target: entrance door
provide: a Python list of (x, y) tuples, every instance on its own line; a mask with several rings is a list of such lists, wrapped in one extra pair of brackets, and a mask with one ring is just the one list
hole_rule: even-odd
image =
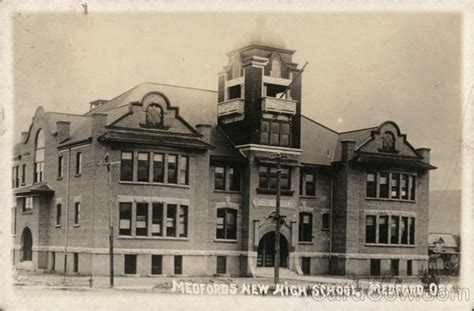
[[(275, 232), (269, 232), (263, 236), (259, 243), (258, 250), (257, 267), (274, 267), (275, 261)], [(284, 235), (280, 234), (280, 267), (288, 267), (288, 260), (289, 252), (288, 243)]]
[(32, 259), (32, 244), (33, 246), (32, 235), (30, 229), (26, 227), (23, 231), (22, 236), (22, 255), (21, 260), (24, 261), (31, 261)]

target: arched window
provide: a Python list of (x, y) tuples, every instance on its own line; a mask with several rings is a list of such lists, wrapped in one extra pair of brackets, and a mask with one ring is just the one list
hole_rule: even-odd
[(387, 131), (383, 134), (382, 139), (382, 149), (387, 150), (395, 150), (395, 137), (393, 133), (389, 131)]
[(272, 66), (270, 75), (273, 77), (281, 78), (281, 65), (279, 60), (275, 59), (273, 59), (272, 62), (271, 66)]
[(35, 141), (34, 167), (34, 182), (42, 182), (43, 180), (44, 162), (44, 151), (45, 143), (43, 131), (41, 128), (37, 133)]
[(234, 61), (232, 65), (232, 79), (234, 79), (240, 77), (241, 73), (241, 67), (240, 62), (238, 59)]
[(149, 105), (146, 111), (146, 124), (149, 126), (154, 127), (158, 127), (163, 125), (163, 111), (160, 105), (154, 103)]

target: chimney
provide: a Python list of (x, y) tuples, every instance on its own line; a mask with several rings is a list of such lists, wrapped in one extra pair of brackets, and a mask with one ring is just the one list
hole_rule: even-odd
[(344, 162), (346, 162), (350, 160), (354, 157), (355, 145), (356, 142), (353, 140), (346, 139), (348, 140), (342, 140), (341, 143), (341, 160)]
[(105, 129), (107, 118), (107, 114), (101, 113), (94, 113), (92, 114), (91, 115), (91, 136), (95, 138), (105, 133)]
[(90, 111), (106, 103), (108, 101), (103, 99), (98, 99), (96, 100), (95, 100), (91, 102), (90, 103)]
[(71, 122), (65, 121), (58, 121), (56, 122), (57, 128), (57, 135), (58, 143), (61, 143), (69, 139), (70, 135), (70, 128)]
[(422, 157), (422, 161), (425, 163), (429, 164), (430, 162), (430, 149), (428, 148), (420, 148), (416, 149), (416, 152)]
[(197, 130), (203, 137), (202, 140), (209, 144), (210, 144), (211, 140), (211, 125), (205, 124), (199, 124), (195, 126)]
[(21, 141), (22, 143), (26, 142), (26, 140), (28, 136), (28, 132), (24, 131), (22, 132), (21, 133)]

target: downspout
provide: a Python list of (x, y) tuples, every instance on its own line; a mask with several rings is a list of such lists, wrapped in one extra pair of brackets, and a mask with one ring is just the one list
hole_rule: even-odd
[(333, 226), (333, 178), (331, 178), (330, 187), (330, 219), (329, 238), (329, 265), (331, 271), (332, 253), (332, 246)]
[(64, 253), (65, 251), (64, 258), (64, 275), (66, 275), (67, 269), (67, 254), (68, 238), (69, 216), (69, 201), (70, 179), (71, 165), (70, 167), (71, 161), (71, 148), (68, 148), (68, 162), (67, 166), (66, 187), (66, 203), (65, 205), (66, 209), (65, 218), (66, 216), (65, 227), (65, 242)]

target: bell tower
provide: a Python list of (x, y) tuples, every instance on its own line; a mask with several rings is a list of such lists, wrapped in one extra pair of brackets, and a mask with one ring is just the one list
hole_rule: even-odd
[(238, 148), (248, 149), (255, 146), (277, 151), (289, 148), (300, 149), (301, 81), (301, 75), (296, 63), (292, 63), (292, 57), (295, 51), (286, 48), (286, 44), (282, 39), (267, 28), (263, 19), (259, 17), (256, 29), (239, 40), (232, 51), (227, 53), (228, 63), (218, 77), (218, 124), (231, 138)]

